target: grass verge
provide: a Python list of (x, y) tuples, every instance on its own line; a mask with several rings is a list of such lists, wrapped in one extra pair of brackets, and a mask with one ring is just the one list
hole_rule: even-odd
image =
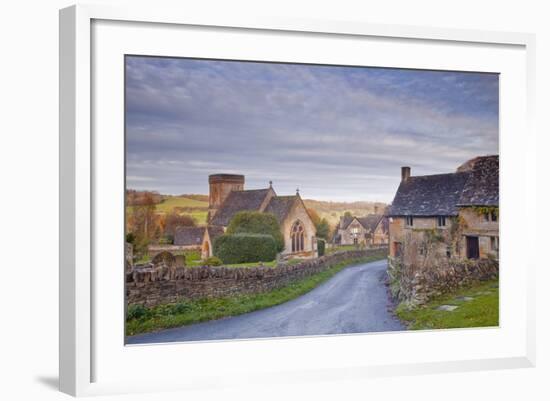
[(193, 300), (182, 300), (175, 304), (160, 305), (153, 308), (147, 308), (139, 306), (131, 306), (128, 311), (128, 318), (126, 322), (126, 335), (132, 335), (160, 330), (175, 327), (242, 314), (284, 303), (308, 292), (329, 279), (344, 268), (361, 263), (371, 262), (377, 260), (383, 259), (387, 256), (382, 252), (380, 255), (348, 260), (335, 265), (322, 272), (294, 282), (284, 287), (265, 293), (249, 295), (243, 295), (221, 298)]
[[(464, 289), (460, 289), (454, 293), (443, 296), (433, 300), (428, 304), (423, 307), (415, 308), (409, 310), (406, 305), (401, 304), (397, 307), (395, 312), (398, 317), (407, 324), (409, 329), (415, 330), (430, 329), (458, 328), (479, 327), (493, 327), (499, 325), (499, 300), (498, 279), (489, 281)], [(440, 305), (454, 305), (459, 307), (451, 311), (436, 310)], [(474, 299), (466, 300), (460, 298), (462, 297), (470, 297)]]

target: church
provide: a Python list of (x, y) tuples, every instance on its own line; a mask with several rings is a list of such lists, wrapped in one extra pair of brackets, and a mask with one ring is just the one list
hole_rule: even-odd
[(272, 213), (276, 218), (280, 226), (285, 245), (284, 249), (281, 253), (284, 258), (312, 258), (317, 257), (317, 246), (315, 226), (297, 190), (295, 195), (285, 196), (277, 195), (270, 181), (269, 188), (244, 190), (245, 175), (227, 174), (215, 174), (209, 176), (209, 203), (208, 224), (202, 237), (201, 254), (203, 258), (213, 256), (213, 243), (216, 238), (224, 233), (234, 215), (242, 211), (255, 211), (265, 213)]

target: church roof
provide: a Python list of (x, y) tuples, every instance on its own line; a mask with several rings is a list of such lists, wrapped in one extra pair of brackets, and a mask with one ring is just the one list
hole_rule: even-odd
[(194, 227), (182, 226), (177, 228), (174, 237), (174, 245), (187, 246), (195, 245), (200, 246), (201, 245), (205, 230), (205, 227)]
[(286, 217), (290, 211), (295, 201), (298, 197), (296, 194), (291, 196), (276, 196), (272, 197), (268, 205), (265, 210), (266, 213), (271, 213), (275, 215), (280, 225)]
[(211, 224), (217, 226), (228, 226), (231, 219), (237, 212), (244, 211), (258, 211), (271, 189), (267, 188), (265, 189), (249, 190), (237, 191), (233, 191), (229, 194), (211, 220)]

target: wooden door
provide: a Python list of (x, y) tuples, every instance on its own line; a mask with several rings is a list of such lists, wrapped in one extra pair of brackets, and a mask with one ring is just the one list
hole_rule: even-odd
[(470, 259), (478, 259), (479, 257), (479, 237), (467, 236), (466, 239), (466, 245), (467, 257)]

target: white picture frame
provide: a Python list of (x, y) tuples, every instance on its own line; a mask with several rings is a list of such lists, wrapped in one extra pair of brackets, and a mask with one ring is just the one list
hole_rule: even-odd
[[(535, 262), (530, 244), (515, 236), (514, 231), (535, 229), (533, 219), (525, 219), (528, 199), (535, 199), (535, 135), (532, 128), (532, 113), (534, 109), (534, 36), (530, 34), (367, 24), (361, 22), (301, 20), (271, 18), (237, 19), (185, 13), (185, 9), (169, 10), (152, 7), (113, 8), (108, 6), (79, 5), (60, 10), (60, 390), (69, 394), (81, 395), (206, 388), (213, 386), (243, 384), (253, 376), (260, 382), (354, 378), (374, 376), (535, 366), (534, 280)], [(475, 329), (396, 334), (335, 336), (308, 338), (214, 342), (164, 345), (125, 349), (122, 341), (116, 351), (108, 347), (113, 339), (97, 328), (109, 326), (119, 333), (122, 313), (107, 317), (102, 311), (108, 305), (120, 312), (120, 285), (123, 281), (122, 239), (111, 251), (99, 244), (95, 236), (107, 223), (122, 226), (119, 214), (106, 212), (102, 196), (117, 185), (120, 172), (105, 186), (105, 173), (122, 166), (123, 154), (118, 152), (124, 132), (117, 129), (123, 116), (104, 119), (105, 86), (97, 88), (91, 84), (111, 80), (101, 69), (118, 62), (127, 40), (137, 40), (140, 30), (153, 28), (138, 44), (129, 45), (134, 51), (156, 45), (158, 39), (191, 27), (200, 35), (215, 31), (215, 36), (225, 35), (224, 40), (238, 40), (233, 36), (260, 35), (273, 44), (273, 57), (291, 61), (290, 56), (276, 55), (277, 44), (294, 35), (306, 42), (316, 38), (329, 42), (336, 37), (344, 45), (340, 57), (351, 64), (352, 54), (346, 44), (363, 40), (384, 40), (387, 47), (404, 40), (406, 46), (435, 46), (444, 53), (447, 46), (458, 53), (479, 50), (479, 63), (486, 62), (492, 72), (507, 71), (502, 94), (520, 93), (515, 99), (501, 98), (501, 142), (501, 174), (503, 204), (501, 208), (503, 260), (518, 261), (518, 252), (505, 245), (519, 243), (525, 246), (519, 270), (503, 269), (501, 315), (504, 319), (499, 329)], [(172, 375), (162, 372), (146, 381), (131, 370), (140, 360), (145, 366), (165, 360), (167, 372), (173, 365), (172, 356), (183, 352), (194, 368)], [(377, 357), (373, 351), (368, 358), (360, 351), (342, 354), (343, 349), (387, 346), (389, 340), (398, 343), (403, 335), (408, 337), (395, 348), (403, 351), (400, 358)], [(430, 344), (436, 349), (454, 341), (458, 348), (423, 360), (407, 352), (411, 345)], [(449, 57), (449, 61), (426, 61), (424, 68), (468, 69), (467, 64), (475, 61), (471, 55), (461, 64)], [(104, 258), (120, 262), (120, 275), (111, 277), (94, 270)], [(229, 358), (242, 354), (243, 361), (234, 366), (211, 366), (198, 360), (212, 361), (221, 354)], [(103, 123), (114, 127), (113, 144), (94, 137), (94, 129), (107, 127)], [(287, 369), (276, 356), (286, 349), (290, 354), (303, 357)], [(114, 72), (111, 102), (120, 101), (120, 71)], [(402, 66), (407, 52), (387, 58), (383, 66)], [(262, 355), (274, 363), (272, 367), (263, 366), (253, 355)], [(160, 54), (173, 55), (174, 43), (165, 44)], [(492, 60), (482, 61), (486, 48), (496, 49)], [(495, 345), (467, 351), (464, 344), (482, 344)], [(320, 347), (328, 351), (321, 362), (314, 358)], [(513, 288), (519, 301), (507, 302)], [(99, 288), (103, 296), (100, 303), (94, 295)], [(519, 140), (511, 133), (518, 130), (524, 133)], [(94, 103), (94, 96), (103, 98), (104, 102)], [(111, 159), (114, 164), (109, 164), (98, 159)], [(422, 57), (415, 66), (422, 69)], [(318, 62), (326, 61), (321, 55)]]

